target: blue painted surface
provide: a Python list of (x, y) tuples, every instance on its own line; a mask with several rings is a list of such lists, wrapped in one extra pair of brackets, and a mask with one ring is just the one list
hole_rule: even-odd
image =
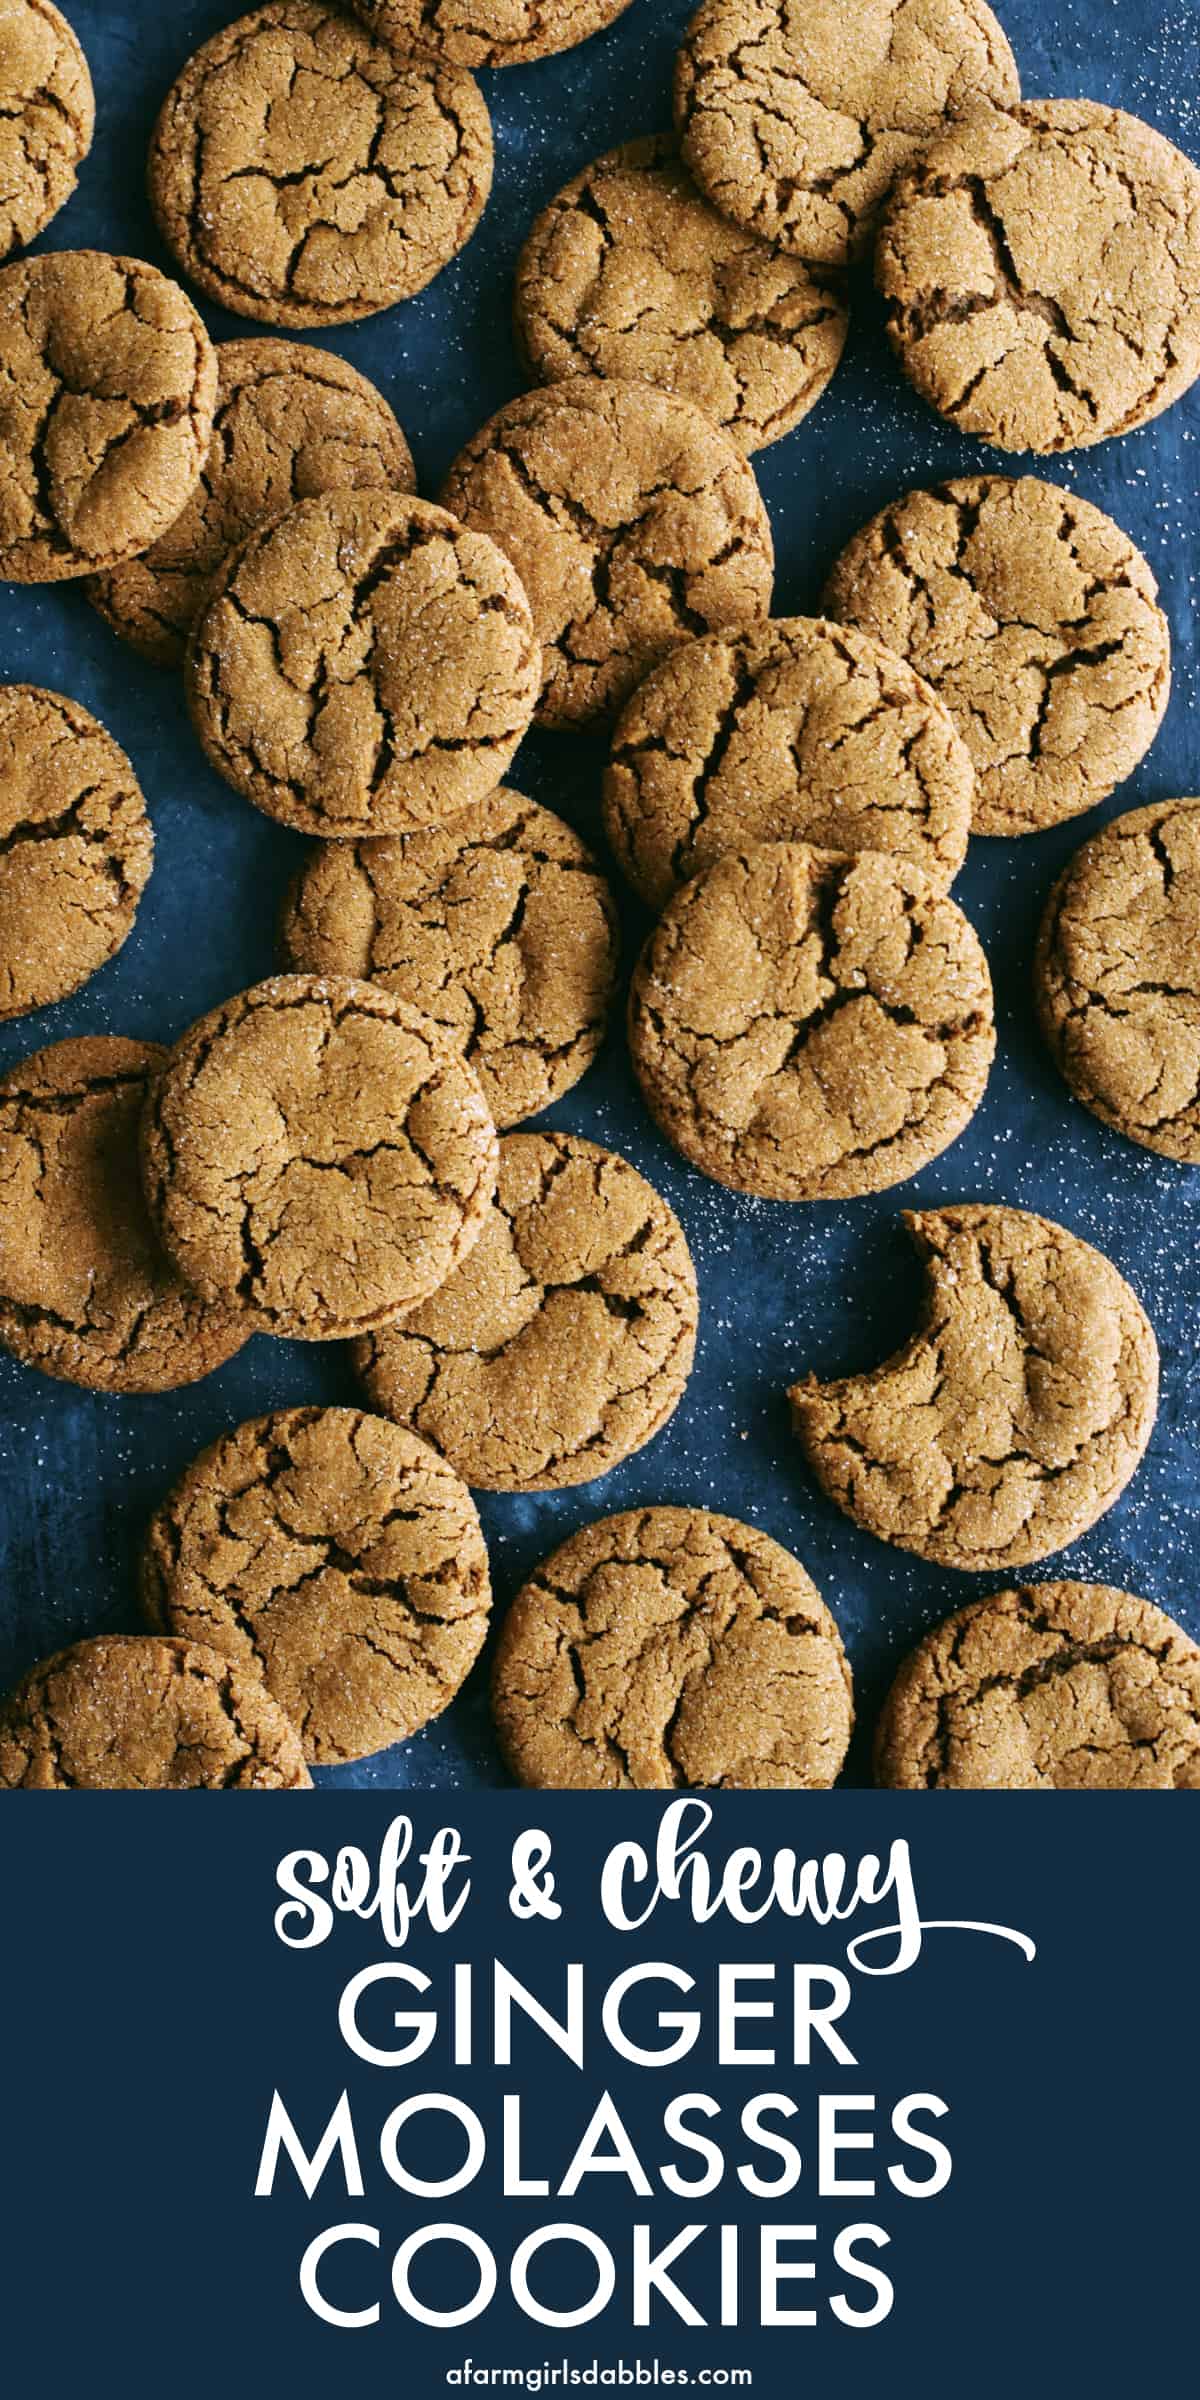
[[(758, 1523), (802, 1556), (841, 1623), (855, 1668), (862, 1724), (849, 1779), (865, 1779), (866, 1735), (893, 1665), (924, 1626), (993, 1582), (932, 1570), (857, 1533), (808, 1483), (787, 1428), (784, 1386), (805, 1367), (828, 1373), (870, 1366), (910, 1329), (920, 1282), (898, 1222), (901, 1206), (978, 1198), (1039, 1208), (1098, 1243), (1130, 1278), (1155, 1322), (1164, 1354), (1164, 1402), (1150, 1454), (1120, 1506), (1061, 1558), (1062, 1572), (1125, 1584), (1160, 1601), (1200, 1635), (1195, 1579), (1200, 1178), (1123, 1143), (1074, 1104), (1039, 1046), (1029, 994), (1035, 922), (1049, 883), (1100, 814), (1200, 788), (1194, 537), (1200, 483), (1200, 389), (1145, 431), (1053, 465), (1050, 472), (1111, 512), (1151, 557), (1177, 646), (1174, 700), (1158, 745), (1105, 812), (1034, 840), (975, 844), (955, 891), (987, 947), (997, 991), (1001, 1049), (983, 1108), (954, 1149), (900, 1192), (846, 1205), (793, 1209), (731, 1197), (682, 1166), (647, 1121), (616, 1032), (594, 1072), (546, 1120), (619, 1148), (671, 1198), (694, 1246), (704, 1310), (696, 1371), (681, 1409), (657, 1443), (598, 1484), (563, 1496), (482, 1502), (500, 1608), (537, 1557), (597, 1513), (660, 1500), (715, 1505)], [(57, 684), (93, 708), (133, 756), (154, 814), (158, 860), (132, 940), (75, 999), (0, 1029), (0, 1066), (68, 1033), (106, 1031), (170, 1040), (206, 1008), (272, 970), (274, 910), (302, 846), (231, 793), (208, 769), (189, 731), (178, 682), (139, 663), (71, 587), (0, 590), (0, 677)], [(193, 1453), (234, 1422), (275, 1405), (356, 1397), (343, 1352), (257, 1340), (215, 1377), (180, 1395), (133, 1401), (86, 1396), (0, 1359), (0, 1684), (52, 1648), (99, 1628), (136, 1629), (131, 1569), (146, 1516)], [(508, 328), (512, 264), (534, 210), (600, 149), (669, 121), (671, 62), (689, 0), (639, 0), (610, 32), (563, 60), (484, 78), (498, 139), (496, 192), (474, 243), (427, 294), (328, 342), (379, 382), (405, 424), (428, 495), (467, 436), (522, 383)], [(890, 360), (870, 290), (860, 291), (846, 364), (810, 420), (756, 461), (778, 547), (777, 614), (812, 610), (828, 565), (859, 522), (900, 489), (1002, 460), (939, 424), (907, 390)], [(231, 16), (220, 0), (67, 0), (93, 66), (99, 106), (98, 138), (79, 191), (38, 246), (124, 249), (169, 266), (143, 197), (141, 165), (157, 104), (188, 54)], [(1028, 94), (1084, 95), (1129, 106), (1200, 157), (1200, 14), (1192, 0), (1009, 0), (1001, 8)], [(504, 1781), (488, 1723), (485, 1673), (479, 1670), (448, 1716), (405, 1747), (322, 1779), (359, 1786), (481, 1786)], [(533, 735), (511, 778), (597, 840), (600, 741)], [(204, 309), (219, 339), (248, 331), (246, 322)], [(628, 965), (646, 921), (626, 908)]]

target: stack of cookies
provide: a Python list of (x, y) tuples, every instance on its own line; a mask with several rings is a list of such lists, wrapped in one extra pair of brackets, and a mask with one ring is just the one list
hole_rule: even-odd
[[(525, 1130), (597, 1057), (617, 982), (617, 912), (603, 872), (572, 828), (505, 782), (530, 727), (608, 729), (602, 815), (615, 862), (652, 919), (628, 994), (632, 1072), (662, 1133), (701, 1176), (772, 1202), (840, 1202), (902, 1184), (956, 1141), (982, 1101), (997, 1042), (988, 960), (950, 890), (973, 836), (1029, 836), (1107, 799), (1152, 744), (1170, 697), (1170, 640), (1149, 565), (1110, 518), (1046, 480), (985, 473), (894, 500), (833, 564), (819, 617), (773, 617), (773, 535), (750, 459), (797, 427), (837, 372), (854, 274), (871, 255), (901, 367), (952, 424), (996, 446), (1051, 454), (1128, 430), (1174, 401), (1200, 371), (1200, 174), (1147, 125), (1085, 102), (1023, 102), (1011, 49), (981, 0), (704, 0), (677, 60), (674, 124), (587, 164), (535, 220), (516, 265), (516, 334), (531, 382), (460, 453), (435, 504), (417, 497), (410, 447), (383, 394), (331, 351), (261, 334), (215, 345), (181, 286), (139, 260), (61, 251), (0, 269), (0, 574), (27, 582), (81, 577), (101, 618), (146, 659), (181, 672), (198, 743), (234, 792), (311, 844), (283, 899), (281, 973), (215, 1006), (169, 1050), (113, 1037), (62, 1040), (0, 1080), (0, 1341), (26, 1363), (99, 1392), (164, 1392), (210, 1372), (252, 1336), (350, 1344), (367, 1408), (285, 1407), (231, 1430), (195, 1460), (147, 1530), (140, 1585), (147, 1634), (90, 1641), (34, 1669), (0, 1712), (0, 1785), (287, 1788), (410, 1737), (453, 1700), (485, 1644), (492, 1586), (473, 1490), (537, 1495), (594, 1481), (652, 1440), (682, 1400), (694, 1357), (700, 1297), (682, 1225), (630, 1162), (567, 1131)], [(207, 299), (287, 336), (356, 321), (419, 292), (471, 239), (491, 190), (492, 128), (474, 68), (516, 65), (586, 39), (630, 4), (270, 0), (198, 50), (165, 98), (149, 152), (151, 205), (182, 276)], [(1143, 1458), (1157, 1408), (1158, 1348), (1141, 1304), (1111, 1263), (1066, 1229), (1011, 1207), (965, 1205), (909, 1218), (928, 1281), (919, 1331), (875, 1374), (793, 1386), (793, 1424), (816, 1482), (863, 1530), (949, 1569), (1006, 1574), (1058, 1553), (1110, 1509)], [(852, 1679), (837, 1625), (797, 1558), (718, 1510), (652, 1507), (591, 1523), (541, 1566), (507, 1612), (494, 1662), (495, 1724), (515, 1776), (549, 1786), (824, 1788), (839, 1774), (853, 1727)], [(1200, 1784), (1200, 1651), (1147, 1601), (1060, 1581), (1004, 1589), (939, 1626), (901, 1672), (877, 1733), (880, 1779), (922, 1785)], [(1110, 1126), (1170, 1156), (1200, 1162), (1200, 802), (1140, 810), (1088, 844), (1052, 894), (1039, 946), (1039, 1007), (1066, 1081)], [(0, 1015), (17, 1016), (75, 992), (128, 938), (153, 859), (149, 818), (129, 760), (76, 702), (16, 684), (0, 690)], [(30, 238), (65, 197), (91, 138), (92, 92), (78, 43), (47, 0), (17, 0), (18, 43), (0, 78), (14, 160), (0, 252)]]

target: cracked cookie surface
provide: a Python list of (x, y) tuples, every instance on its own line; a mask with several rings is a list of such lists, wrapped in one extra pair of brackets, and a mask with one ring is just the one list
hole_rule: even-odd
[(605, 827), (619, 864), (642, 899), (660, 911), (678, 885), (748, 842), (794, 840), (846, 851), (868, 848), (910, 859), (941, 889), (949, 888), (966, 855), (975, 784), (967, 751), (940, 699), (908, 664), (865, 634), (815, 619), (776, 620), (744, 634), (698, 640), (673, 653), (636, 691), (617, 722), (604, 788)]
[(838, 265), (867, 252), (888, 188), (950, 116), (983, 99), (1005, 107), (1020, 98), (1017, 68), (1002, 29), (983, 0), (705, 0), (684, 37), (676, 68), (675, 113), (685, 158), (698, 182), (726, 216), (806, 259)]
[(181, 512), (196, 485), (211, 439), (217, 375), (215, 351), (197, 313), (178, 286), (145, 262), (98, 252), (64, 250), (9, 264), (0, 271), (0, 577), (27, 583), (91, 574), (148, 548)]
[(425, 1438), (476, 1488), (505, 1491), (557, 1490), (595, 1479), (651, 1440), (674, 1413), (692, 1368), (698, 1313), (696, 1278), (682, 1227), (665, 1201), (624, 1159), (572, 1134), (512, 1134), (501, 1143), (497, 1191), (483, 1233), (465, 1263), (424, 1306), (361, 1343), (355, 1359), (372, 1403)]
[(40, 1664), (0, 1705), (0, 1789), (300, 1789), (311, 1784), (296, 1731), (259, 1681), (205, 1646), (175, 1639), (109, 1636), (85, 1641)]
[(695, 402), (746, 454), (781, 439), (813, 408), (839, 365), (849, 324), (845, 296), (801, 263), (728, 222), (706, 201), (683, 164), (672, 136), (636, 140), (601, 157), (562, 191), (537, 218), (518, 261), (515, 303), (517, 334), (536, 375), (550, 383), (588, 372), (651, 384)]
[(789, 1392), (795, 1430), (814, 1475), (832, 1500), (868, 1532), (940, 1565), (972, 1571), (1030, 1565), (1073, 1542), (1113, 1506), (1140, 1462), (1153, 1429), (1158, 1393), (1158, 1352), (1152, 1329), (1135, 1295), (1106, 1257), (1060, 1226), (1014, 1208), (968, 1206), (905, 1216), (928, 1277), (922, 1321), (912, 1339), (876, 1372), (825, 1384), (807, 1376)]
[(140, 788), (127, 756), (85, 708), (67, 697), (25, 685), (0, 685), (0, 1020), (14, 1017), (72, 994), (120, 949), (130, 932), (153, 863), (153, 837)]
[(138, 1170), (138, 1125), (149, 1081), (168, 1055), (160, 1046), (111, 1037), (78, 1037), (39, 1051), (0, 1080), (0, 1343), (22, 1362), (86, 1389), (125, 1394), (171, 1390), (204, 1377), (241, 1349), (250, 1330), (240, 1314), (206, 1305), (175, 1273), (158, 1244), (143, 1201)]
[(1143, 1147), (1189, 1164), (1200, 1164), (1200, 799), (1161, 802), (1115, 819), (1083, 846), (1052, 890), (1040, 931), (1034, 983), (1041, 1024), (1053, 1056), (1076, 1097), (1105, 1123)]
[(367, 1756), (408, 1738), (448, 1706), (484, 1644), (491, 1598), (487, 1555), (475, 1506), (461, 1481), (441, 1459), (403, 1428), (351, 1409), (299, 1408), (251, 1420), (215, 1443), (195, 1460), (151, 1521), (143, 1550), (140, 1595), (152, 1628), (207, 1644), (264, 1684), (297, 1729), (308, 1761), (328, 1765)]
[(419, 50), (470, 67), (495, 67), (532, 62), (577, 46), (614, 21), (631, 4), (631, 0), (349, 0), (353, 10), (380, 38), (400, 51)]
[(494, 542), (428, 503), (389, 492), (341, 491), (302, 502), (251, 536), (227, 561), (191, 639), (187, 667), (188, 702), (199, 737), (218, 772), (265, 813), (303, 833), (339, 839), (401, 833), (451, 817), (494, 790), (531, 723), (541, 680), (541, 653), (519, 576)]
[(500, 1130), (538, 1113), (574, 1085), (592, 1064), (603, 1038), (617, 972), (618, 926), (607, 884), (590, 852), (563, 820), (503, 786), (447, 824), (396, 840), (321, 845), (302, 866), (285, 902), (281, 937), (289, 966), (312, 973), (352, 975), (398, 993), (436, 1021), (469, 1060)]
[(537, 1788), (756, 1789), (828, 1788), (841, 1768), (853, 1723), (851, 1679), (837, 1627), (800, 1562), (760, 1531), (711, 1511), (661, 1507), (606, 1518), (582, 1530), (547, 1559), (515, 1599), (502, 1628), (493, 1679), (494, 1713), (507, 1760), (520, 1782)]
[(963, 1610), (932, 1630), (902, 1666), (883, 1710), (876, 1736), (876, 1780), (892, 1788), (1119, 1789), (1200, 1788), (1200, 1649), (1171, 1618), (1147, 1601), (1108, 1586), (1046, 1582), (996, 1595)]
[(770, 524), (751, 469), (729, 438), (690, 403), (648, 387), (588, 376), (522, 395), (491, 419), (453, 465), (442, 497), (448, 509), (492, 536), (511, 559), (529, 596), (544, 655), (544, 681), (538, 717), (546, 725), (577, 725), (614, 712), (658, 661), (690, 636), (756, 621), (769, 611), (774, 563)]
[(1150, 566), (1113, 520), (1075, 494), (1035, 478), (966, 478), (904, 496), (879, 514), (852, 540), (833, 569), (823, 600), (830, 615), (861, 628), (906, 657), (945, 702), (969, 752), (977, 781), (971, 830), (988, 836), (1030, 833), (1091, 809), (1131, 773), (1154, 741), (1172, 688), (1170, 632)]
[(256, 527), (302, 500), (344, 488), (375, 488), (410, 494), (416, 488), (412, 457), (394, 414), (378, 389), (344, 360), (314, 346), (268, 339), (224, 342), (217, 346), (218, 379), (212, 443), (197, 488), (180, 516), (149, 551), (92, 582), (88, 596), (115, 631), (153, 662), (176, 667), (183, 661), (189, 634), (210, 598), (224, 560)]
[(1200, 373), (1200, 171), (1150, 126), (1126, 113), (1081, 100), (1025, 103), (1008, 114), (983, 110), (945, 132), (897, 187), (881, 227), (875, 274), (888, 306), (889, 333), (903, 368), (923, 397), (958, 428), (1001, 447), (1053, 453), (1090, 445), (1140, 426), (1176, 402)]
[(629, 1023), (632, 1060), (648, 1106), (668, 1139), (702, 1172), (731, 1188), (782, 1201), (830, 1200), (879, 1191), (908, 1178), (957, 1139), (982, 1098), (996, 1043), (988, 963), (969, 921), (910, 864), (869, 851), (853, 857), (796, 844), (766, 844), (727, 856), (676, 894), (646, 945), (632, 983)]
[(75, 189), (79, 168), (91, 147), (95, 114), (94, 93), (84, 52), (70, 25), (50, 0), (6, 0), (0, 16), (0, 261), (18, 246), (29, 243), (58, 212)]
[(437, 1027), (399, 998), (352, 979), (281, 976), (236, 996), (191, 1028), (170, 1055), (148, 1098), (142, 1122), (142, 1171), (151, 1213), (169, 1253), (197, 1292), (212, 1302), (242, 1310), (246, 1328), (294, 1338), (328, 1340), (370, 1330), (425, 1298), (451, 1274), (482, 1231), (495, 1182), (497, 1138), (477, 1080)]
[(151, 202), (165, 241), (199, 289), (235, 313), (296, 329), (360, 320), (422, 290), (466, 243), (480, 220), (492, 183), (492, 133), (486, 105), (472, 77), (456, 67), (393, 53), (346, 16), (304, 0), (276, 0), (212, 37), (190, 60), (164, 102), (151, 142), (148, 175)]

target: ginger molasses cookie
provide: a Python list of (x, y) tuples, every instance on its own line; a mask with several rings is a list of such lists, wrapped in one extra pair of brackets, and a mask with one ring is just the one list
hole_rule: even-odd
[(644, 901), (659, 911), (678, 885), (748, 842), (798, 840), (846, 852), (869, 848), (908, 859), (946, 890), (964, 862), (974, 800), (974, 779), (967, 751), (940, 699), (906, 662), (868, 636), (819, 619), (773, 620), (746, 633), (701, 638), (672, 653), (633, 694), (616, 725), (604, 789), (605, 830), (621, 867)]
[(1057, 1064), (1077, 1098), (1105, 1123), (1151, 1151), (1191, 1164), (1200, 1164), (1200, 800), (1169, 800), (1120, 816), (1085, 843), (1054, 887), (1041, 925), (1034, 982), (1041, 1024)]
[(535, 61), (577, 46), (614, 21), (631, 4), (631, 0), (349, 0), (354, 11), (380, 38), (403, 53), (416, 50), (472, 67), (499, 67)]
[(492, 178), (492, 133), (487, 109), (475, 80), (457, 67), (393, 53), (345, 14), (304, 0), (274, 0), (213, 37), (191, 58), (164, 101), (149, 150), (148, 191), (162, 233), (184, 270), (206, 295), (236, 313), (297, 330), (359, 320), (421, 291), (468, 241), (483, 213)]
[(885, 1704), (876, 1735), (876, 1780), (893, 1788), (1116, 1789), (1200, 1788), (1200, 1649), (1171, 1618), (1146, 1600), (1100, 1584), (1045, 1582), (1006, 1591), (968, 1607), (932, 1629), (904, 1663)]
[(75, 191), (79, 168), (91, 147), (95, 114), (94, 93), (85, 55), (70, 25), (51, 0), (6, 0), (0, 23), (0, 260), (18, 246), (31, 242)]
[(172, 1639), (108, 1636), (79, 1643), (36, 1667), (0, 1706), (0, 1789), (300, 1789), (311, 1785), (298, 1735), (259, 1679), (202, 1644)]
[(676, 66), (676, 120), (686, 161), (703, 189), (726, 216), (805, 259), (838, 264), (868, 251), (880, 208), (897, 173), (917, 155), (946, 119), (981, 100), (1008, 107), (1020, 97), (1017, 68), (1001, 26), (983, 0), (705, 0), (686, 33)]
[(439, 1029), (405, 1002), (370, 985), (347, 979), (281, 976), (235, 996), (191, 1028), (169, 1056), (149, 1095), (142, 1123), (142, 1176), (154, 1219), (170, 1255), (196, 1291), (211, 1303), (241, 1310), (246, 1329), (325, 1341), (372, 1329), (433, 1292), (458, 1265), (483, 1229), (495, 1181), (497, 1139), (477, 1079)]
[(694, 185), (671, 136), (662, 135), (631, 142), (597, 160), (558, 195), (536, 220), (518, 262), (515, 307), (517, 335), (536, 374), (547, 383), (589, 372), (651, 384), (693, 401), (748, 454), (783, 437), (813, 408), (839, 365), (849, 323), (845, 295), (802, 263), (721, 217)]
[(116, 953), (129, 935), (153, 863), (153, 837), (141, 790), (128, 758), (89, 712), (71, 698), (25, 685), (0, 685), (0, 1019), (13, 1017), (71, 994)]
[(1152, 128), (1124, 112), (1086, 101), (1054, 100), (974, 113), (934, 142), (897, 187), (880, 230), (876, 269), (899, 362), (923, 397), (961, 430), (1006, 448), (1055, 454), (1135, 429), (1173, 404), (1200, 373), (1200, 170)]
[(651, 1440), (674, 1413), (692, 1366), (698, 1315), (696, 1280), (684, 1234), (671, 1208), (624, 1159), (572, 1134), (511, 1134), (501, 1144), (497, 1191), (481, 1237), (464, 1265), (425, 1305), (359, 1344), (356, 1360), (372, 1404), (425, 1437), (476, 1488), (507, 1491), (559, 1490), (595, 1479)]
[(841, 1770), (853, 1723), (852, 1682), (837, 1628), (800, 1561), (755, 1528), (711, 1511), (661, 1506), (599, 1520), (566, 1542), (540, 1567), (515, 1600), (502, 1628), (493, 1677), (493, 1711), (510, 1767), (523, 1784), (541, 1788), (828, 1788)]
[(876, 1372), (825, 1384), (806, 1376), (790, 1390), (793, 1422), (807, 1461), (828, 1495), (866, 1531), (943, 1566), (974, 1571), (1028, 1565), (1075, 1541), (1114, 1504), (1140, 1462), (1154, 1426), (1159, 1358), (1152, 1329), (1133, 1292), (1106, 1258), (1063, 1227), (1013, 1208), (965, 1206), (905, 1216), (928, 1277), (923, 1317), (912, 1339)]
[(1159, 730), (1172, 686), (1170, 632), (1150, 566), (1116, 523), (1078, 495), (1038, 479), (985, 475), (909, 493), (886, 508), (851, 541), (834, 568), (823, 601), (829, 613), (875, 636), (908, 659), (945, 701), (971, 757), (977, 783), (971, 830), (986, 835), (1017, 835), (1038, 830), (1094, 807), (1134, 770)]
[(515, 399), (484, 427), (451, 468), (443, 503), (468, 524), (490, 534), (511, 559), (529, 596), (545, 657), (539, 722), (554, 726), (581, 724), (615, 711), (652, 667), (690, 634), (744, 626), (768, 614), (775, 563), (770, 525), (751, 469), (728, 436), (689, 402), (638, 384), (582, 376)]
[(541, 679), (541, 655), (525, 594), (514, 570), (494, 542), (426, 502), (392, 493), (344, 490), (305, 501), (257, 531), (227, 560), (192, 637), (187, 664), (188, 700), (196, 730), (216, 771), (264, 812), (300, 832), (340, 839), (405, 832), (455, 815), (496, 788), (532, 720)]
[(984, 955), (969, 920), (914, 865), (870, 851), (852, 857), (793, 843), (732, 852), (677, 892), (645, 947), (631, 986), (629, 1026), (633, 1063), (648, 1106), (670, 1141), (703, 1173), (737, 1190), (788, 1201), (830, 1200), (878, 1191), (905, 1180), (947, 1148), (964, 1129), (982, 1098), (995, 1047), (991, 984)]
[(183, 510), (198, 480), (211, 438), (217, 376), (215, 351), (196, 311), (176, 284), (142, 261), (95, 252), (50, 252), (0, 270), (0, 579), (39, 583), (92, 573), (147, 549)]
[(608, 887), (591, 853), (562, 819), (502, 786), (442, 826), (394, 840), (323, 844), (312, 852), (289, 889), (281, 928), (287, 964), (308, 973), (353, 975), (395, 992), (440, 1024), (474, 1068), (495, 1123), (502, 1130), (538, 1113), (579, 1081), (600, 1049), (616, 979), (619, 928)]
[(251, 338), (217, 345), (218, 382), (213, 441), (198, 486), (181, 515), (150, 551), (93, 581), (88, 595), (113, 629), (149, 659), (167, 666), (181, 665), (190, 631), (207, 603), (223, 561), (256, 527), (302, 500), (340, 489), (368, 487), (410, 494), (416, 487), (411, 452), (392, 411), (374, 384), (338, 356), (310, 345)]
[(490, 1593), (487, 1553), (475, 1508), (464, 1485), (445, 1463), (404, 1429), (352, 1409), (308, 1408), (278, 1411), (240, 1426), (197, 1457), (150, 1523), (142, 1556), (142, 1603), (152, 1628), (212, 1646), (245, 1674), (258, 1676), (298, 1730), (308, 1760), (329, 1765), (366, 1756), (407, 1738), (448, 1706), (477, 1657), (487, 1629)]
[(171, 1390), (205, 1377), (241, 1349), (251, 1328), (240, 1313), (207, 1304), (179, 1278), (160, 1248), (147, 1214), (138, 1172), (138, 1126), (149, 1080), (168, 1054), (156, 1045), (110, 1037), (78, 1037), (42, 1050), (0, 1078), (0, 1343), (25, 1364), (87, 1389), (124, 1394)]

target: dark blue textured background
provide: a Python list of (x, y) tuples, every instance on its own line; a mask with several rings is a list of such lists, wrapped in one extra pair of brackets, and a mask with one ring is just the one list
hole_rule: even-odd
[[(862, 1721), (850, 1779), (865, 1777), (866, 1735), (888, 1676), (917, 1633), (986, 1584), (929, 1569), (858, 1534), (808, 1484), (788, 1432), (783, 1387), (805, 1367), (829, 1373), (869, 1366), (910, 1328), (919, 1285), (897, 1218), (901, 1205), (977, 1198), (1036, 1207), (1098, 1243), (1129, 1277), (1157, 1325), (1165, 1367), (1163, 1407), (1150, 1453), (1124, 1502), (1061, 1559), (1062, 1572), (1124, 1584), (1164, 1604), (1200, 1635), (1195, 1579), (1200, 1178), (1124, 1143), (1075, 1106), (1039, 1047), (1028, 990), (1033, 933), (1047, 886), (1095, 818), (1029, 841), (975, 844), (956, 891), (987, 946), (1000, 1008), (1001, 1050), (984, 1105), (962, 1141), (903, 1191), (847, 1205), (794, 1209), (736, 1199), (682, 1167), (648, 1124), (616, 1033), (599, 1065), (548, 1120), (625, 1151), (671, 1199), (694, 1247), (704, 1305), (697, 1368), (682, 1407), (660, 1440), (601, 1483), (566, 1495), (482, 1503), (500, 1608), (537, 1557), (596, 1513), (659, 1500), (713, 1505), (755, 1521), (800, 1554), (841, 1622), (854, 1665)], [(220, 998), (272, 971), (274, 911), (301, 845), (233, 795), (208, 769), (188, 729), (179, 685), (122, 647), (72, 586), (0, 592), (0, 677), (57, 685), (91, 706), (133, 756), (154, 814), (158, 861), (132, 938), (121, 955), (73, 1000), (0, 1029), (0, 1066), (68, 1033), (108, 1031), (169, 1041)], [(92, 1398), (0, 1359), (0, 1685), (52, 1648), (100, 1627), (135, 1629), (130, 1570), (146, 1515), (195, 1451), (242, 1417), (281, 1404), (355, 1397), (343, 1354), (256, 1340), (218, 1375), (180, 1395), (140, 1400)], [(508, 325), (512, 264), (534, 210), (601, 149), (669, 121), (671, 60), (690, 0), (639, 0), (610, 32), (565, 59), (484, 78), (498, 141), (495, 197), (468, 252), (418, 300), (327, 340), (379, 383), (403, 422), (430, 496), (462, 442), (521, 382)], [(756, 461), (778, 544), (777, 614), (811, 611), (830, 561), (861, 520), (902, 488), (1004, 460), (944, 428), (910, 395), (890, 361), (870, 291), (861, 291), (847, 361), (812, 418)], [(235, 13), (223, 0), (67, 0), (97, 82), (99, 133), (79, 191), (40, 246), (90, 245), (141, 254), (170, 268), (142, 194), (142, 161), (157, 105), (188, 54)], [(1200, 473), (1200, 389), (1145, 431), (1048, 467), (1110, 512), (1146, 550), (1160, 580), (1176, 643), (1176, 692), (1158, 745), (1107, 813), (1158, 797), (1199, 792), (1194, 524)], [(1128, 106), (1200, 157), (1200, 13), (1192, 0), (1001, 0), (1028, 95), (1079, 94)], [(502, 1782), (480, 1670), (448, 1716), (405, 1748), (321, 1779), (345, 1785), (469, 1786)], [(598, 839), (599, 741), (534, 735), (511, 779)], [(218, 338), (250, 329), (206, 307)], [(630, 959), (644, 926), (632, 907), (625, 918)]]

